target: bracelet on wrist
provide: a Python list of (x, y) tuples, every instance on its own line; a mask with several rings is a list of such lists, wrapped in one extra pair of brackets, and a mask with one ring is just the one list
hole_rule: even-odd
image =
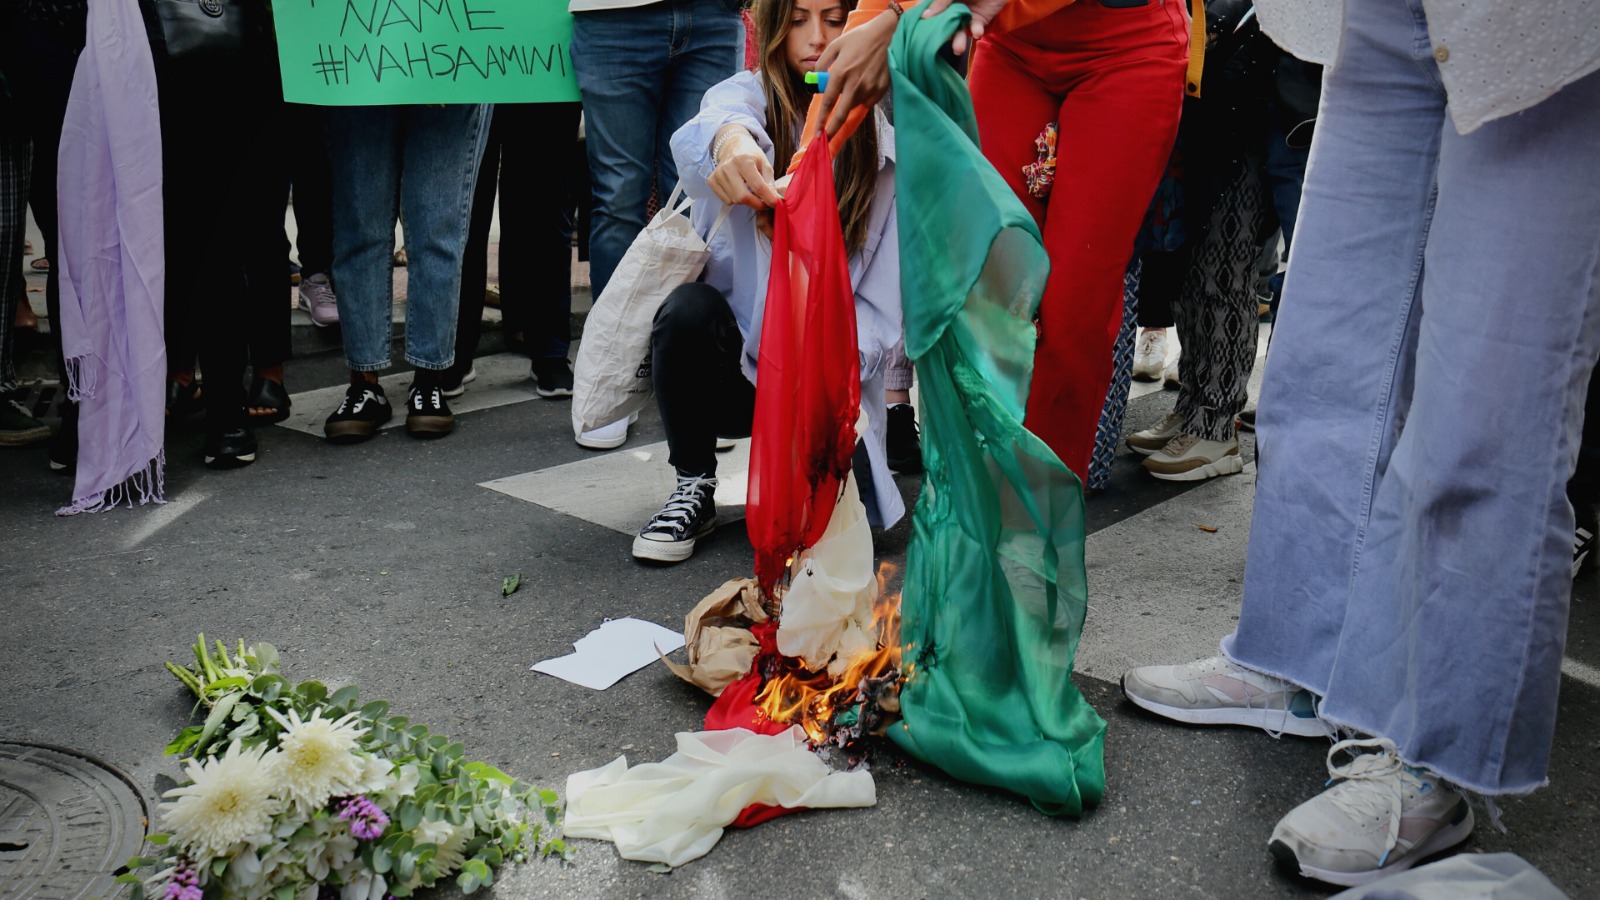
[(712, 160), (714, 165), (720, 165), (722, 161), (722, 154), (727, 144), (743, 133), (747, 133), (741, 128), (734, 128), (727, 131), (717, 137), (714, 141), (712, 149)]

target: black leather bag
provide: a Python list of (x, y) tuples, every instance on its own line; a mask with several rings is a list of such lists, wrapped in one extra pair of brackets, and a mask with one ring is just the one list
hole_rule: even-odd
[(164, 41), (166, 59), (180, 63), (208, 61), (238, 60), (260, 51), (271, 39), (271, 18), (262, 0), (153, 0)]

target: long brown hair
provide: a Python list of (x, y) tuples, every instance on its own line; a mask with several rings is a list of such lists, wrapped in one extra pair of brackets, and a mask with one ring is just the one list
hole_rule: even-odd
[[(798, 133), (812, 94), (790, 69), (786, 58), (785, 45), (796, 0), (754, 0), (751, 10), (760, 52), (759, 64), (767, 106), (766, 129), (775, 149), (774, 169), (781, 174), (786, 170), (797, 148)], [(877, 183), (879, 154), (875, 112), (844, 145), (834, 163), (834, 168), (842, 231), (847, 251), (852, 255), (861, 249), (866, 240), (869, 215)], [(846, 11), (854, 8), (856, 0), (842, 0)]]

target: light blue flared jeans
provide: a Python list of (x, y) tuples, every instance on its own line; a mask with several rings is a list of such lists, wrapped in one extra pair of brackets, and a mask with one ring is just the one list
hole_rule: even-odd
[(1322, 712), (1333, 723), (1394, 740), (1404, 758), (1470, 790), (1492, 795), (1524, 793), (1546, 783), (1568, 614), (1574, 516), (1563, 488), (1575, 465), (1587, 383), (1600, 345), (1600, 78), (1588, 75), (1525, 112), (1498, 119), (1463, 137), (1448, 119), (1447, 101), (1419, 0), (1349, 0), (1341, 57), (1327, 76), (1295, 242), (1259, 406), (1260, 467), (1240, 622), (1222, 649), (1238, 663), (1289, 679), (1324, 696)]

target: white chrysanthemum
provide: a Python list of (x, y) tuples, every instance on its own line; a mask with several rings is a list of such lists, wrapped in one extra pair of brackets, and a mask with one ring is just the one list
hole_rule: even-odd
[(336, 720), (322, 719), (320, 710), (316, 710), (309, 719), (301, 720), (296, 711), (291, 709), (288, 720), (267, 706), (268, 710), (286, 729), (279, 741), (280, 762), (278, 766), (279, 794), (308, 810), (324, 806), (332, 796), (355, 793), (364, 771), (364, 759), (353, 751), (365, 730), (353, 725), (357, 714), (351, 713)]
[(193, 856), (202, 861), (227, 853), (236, 843), (269, 831), (280, 804), (274, 797), (277, 754), (263, 746), (248, 751), (235, 741), (222, 756), (201, 762), (192, 759), (187, 762), (187, 774), (192, 784), (167, 791), (164, 796), (168, 801), (161, 805), (164, 820), (178, 842)]
[[(464, 848), (476, 833), (473, 823), (470, 819), (458, 827), (445, 820), (423, 820), (416, 830), (415, 844), (433, 843), (438, 847), (433, 859), (434, 870), (443, 878), (455, 872), (465, 860)], [(413, 886), (418, 879), (413, 878)]]

